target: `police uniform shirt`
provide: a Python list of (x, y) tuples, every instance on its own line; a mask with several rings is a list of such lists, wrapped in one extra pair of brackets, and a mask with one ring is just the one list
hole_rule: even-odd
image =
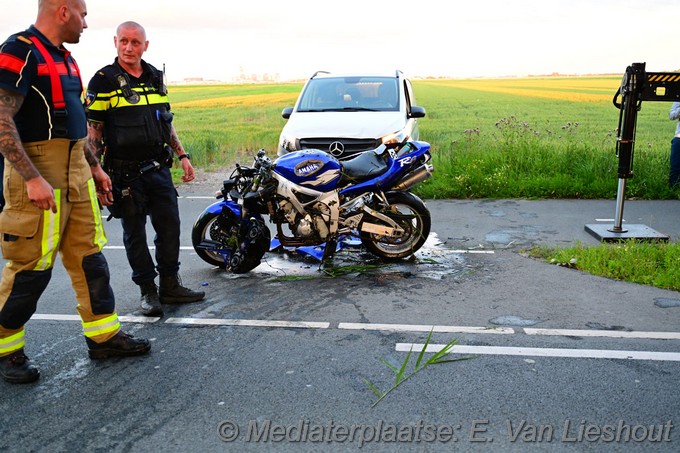
[(94, 75), (88, 84), (85, 103), (87, 116), (90, 121), (104, 123), (104, 140), (107, 151), (113, 158), (121, 160), (140, 161), (158, 158), (164, 145), (169, 143), (171, 115), (167, 92), (163, 83), (161, 72), (143, 60), (141, 61), (143, 72), (139, 78), (130, 75), (121, 68), (116, 57), (113, 64), (103, 68)]
[(22, 106), (14, 118), (22, 142), (35, 142), (59, 137), (55, 130), (54, 107), (52, 103), (52, 88), (50, 74), (45, 59), (33, 43), (27, 42), (25, 37), (29, 35), (37, 36), (55, 61), (60, 78), (66, 109), (68, 113), (66, 138), (73, 140), (84, 138), (87, 134), (86, 117), (82, 98), (83, 88), (77, 65), (70, 52), (62, 46), (56, 47), (39, 31), (33, 25), (24, 32), (11, 35), (0, 47), (0, 88), (17, 93), (25, 98)]

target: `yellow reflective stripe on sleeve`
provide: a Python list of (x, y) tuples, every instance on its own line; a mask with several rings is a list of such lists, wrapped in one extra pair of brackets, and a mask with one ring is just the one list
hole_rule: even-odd
[(57, 213), (53, 213), (50, 209), (43, 211), (43, 232), (41, 240), (41, 256), (34, 269), (40, 271), (52, 268), (53, 264), (52, 260), (54, 256), (54, 251), (59, 244), (60, 236), (61, 193), (61, 189), (54, 189), (54, 196), (57, 209)]
[(100, 252), (107, 243), (107, 239), (103, 225), (101, 213), (99, 206), (94, 180), (91, 177), (88, 181), (88, 189), (90, 196), (91, 205), (92, 209), (95, 228), (94, 235), (94, 243), (97, 245)]
[(25, 331), (22, 329), (21, 331), (15, 334), (5, 338), (0, 338), (0, 354), (6, 355), (6, 354), (14, 352), (24, 348), (24, 335)]
[(110, 103), (109, 99), (104, 100), (100, 100), (98, 97), (97, 99), (87, 106), (88, 110), (97, 111), (106, 111), (109, 107), (110, 109)]
[(120, 327), (120, 323), (118, 317), (116, 313), (115, 313), (107, 317), (96, 321), (88, 322), (83, 321), (82, 323), (84, 335), (90, 338), (112, 332), (117, 331)]

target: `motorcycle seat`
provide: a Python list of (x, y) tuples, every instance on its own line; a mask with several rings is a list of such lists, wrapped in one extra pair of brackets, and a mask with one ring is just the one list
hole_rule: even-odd
[(376, 177), (384, 173), (388, 170), (388, 165), (382, 158), (373, 152), (370, 151), (359, 154), (358, 156), (346, 161), (342, 162), (342, 170), (343, 180), (346, 182), (359, 182)]

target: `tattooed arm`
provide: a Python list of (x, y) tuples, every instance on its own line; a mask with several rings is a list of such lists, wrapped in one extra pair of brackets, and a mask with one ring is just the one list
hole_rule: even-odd
[(25, 180), (28, 197), (35, 206), (44, 210), (50, 209), (56, 213), (57, 209), (52, 186), (42, 177), (28, 156), (22, 144), (13, 118), (22, 106), (25, 97), (11, 91), (0, 88), (0, 151), (5, 158), (12, 166)]
[(107, 206), (113, 204), (112, 183), (110, 178), (102, 168), (100, 164), (104, 149), (103, 144), (103, 123), (88, 121), (88, 134), (86, 143), (84, 148), (85, 156), (90, 166), (92, 174), (97, 190), (98, 198), (102, 205)]
[(100, 162), (104, 151), (103, 140), (103, 123), (91, 121), (88, 121), (88, 132), (86, 150), (86, 157), (90, 166), (97, 166)]
[[(176, 131), (173, 125), (171, 125), (171, 137), (169, 145), (178, 156), (182, 155), (186, 153), (180, 141)], [(184, 174), (181, 179), (185, 182), (189, 182), (195, 179), (194, 169), (189, 159), (185, 158), (180, 160), (183, 170)]]

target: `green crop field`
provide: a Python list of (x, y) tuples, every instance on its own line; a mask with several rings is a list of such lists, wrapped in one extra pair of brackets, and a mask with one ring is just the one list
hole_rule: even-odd
[[(615, 152), (619, 111), (611, 102), (622, 78), (613, 77), (569, 77), (454, 80), (415, 80), (414, 87), (418, 104), (426, 108), (427, 116), (419, 122), (421, 139), (432, 144), (435, 173), (430, 180), (415, 189), (424, 198), (615, 198), (618, 161)], [(251, 154), (261, 147), (275, 157), (279, 133), (285, 122), (280, 113), (283, 108), (294, 104), (302, 83), (284, 84), (176, 86), (170, 88), (176, 128), (195, 165), (210, 170), (229, 168), (234, 162), (249, 163)], [(669, 102), (644, 102), (638, 117), (634, 164), (635, 177), (628, 182), (627, 198), (660, 199), (677, 198), (678, 194), (667, 187), (670, 142), (676, 125), (668, 119)]]

